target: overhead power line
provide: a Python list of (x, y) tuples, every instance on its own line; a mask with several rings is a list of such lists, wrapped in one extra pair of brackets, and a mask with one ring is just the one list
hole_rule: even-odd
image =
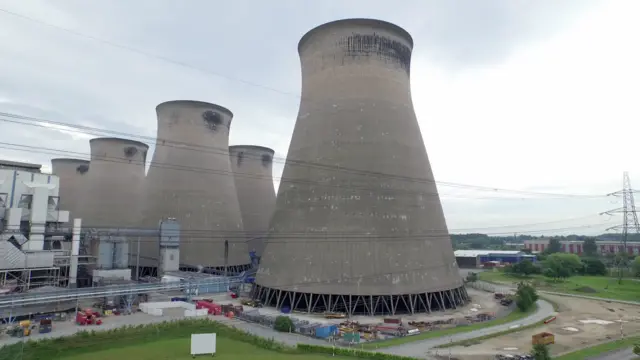
[[(564, 198), (603, 198), (605, 195), (591, 195), (569, 194), (550, 193), (508, 189), (450, 182), (436, 181), (432, 179), (409, 177), (354, 169), (324, 164), (317, 162), (308, 162), (274, 157), (273, 161), (290, 165), (307, 167), (340, 172), (345, 172), (357, 175), (378, 177), (387, 179), (420, 183), (428, 183), (451, 187), (482, 191), (508, 193), (516, 195), (542, 196)], [(115, 135), (142, 140), (161, 146), (175, 147), (184, 150), (196, 151), (228, 156), (228, 149), (193, 145), (193, 144), (173, 142), (168, 140), (102, 129), (30, 117), (0, 111), (0, 121), (4, 121), (26, 125), (31, 125), (51, 129), (43, 124), (63, 126), (65, 131), (76, 132), (96, 136)], [(25, 145), (3, 143), (4, 145), (17, 146), (27, 146)], [(30, 123), (6, 119), (5, 117), (26, 121)], [(173, 166), (182, 166), (180, 165), (167, 164)], [(85, 158), (89, 154), (82, 154)], [(282, 180), (285, 182), (293, 180)]]
[[(272, 233), (280, 239), (290, 239), (294, 241), (278, 240), (269, 240), (269, 243), (303, 243), (309, 239), (313, 242), (350, 243), (367, 243), (372, 242), (381, 243), (420, 242), (431, 239), (437, 239), (449, 236), (449, 232), (445, 230), (439, 230), (423, 233), (399, 234), (395, 235), (389, 234), (382, 235), (378, 234), (354, 233), (342, 233), (336, 232), (324, 233), (320, 232), (312, 233), (304, 233), (288, 232)], [(232, 232), (234, 231), (223, 232), (203, 230), (181, 230), (181, 243), (190, 243), (203, 241), (220, 240), (231, 240), (230, 243), (243, 243), (247, 241), (247, 236), (242, 231)], [(603, 228), (610, 224), (606, 222), (601, 223), (557, 228), (549, 228), (537, 230), (523, 231), (518, 232), (519, 235), (534, 234), (553, 232), (560, 232), (591, 228)], [(105, 231), (112, 230), (118, 227), (105, 227), (91, 228), (83, 225), (83, 229), (93, 229), (98, 236), (101, 231)], [(483, 234), (492, 236), (502, 235), (511, 235), (513, 232), (506, 231), (504, 232), (489, 232)], [(135, 229), (133, 228), (119, 228), (124, 231)], [(150, 229), (134, 228), (140, 230), (158, 230), (156, 229)], [(156, 240), (147, 239), (142, 241), (146, 241), (155, 242)], [(146, 236), (139, 236), (142, 238), (149, 238)], [(265, 233), (263, 237), (270, 236)]]

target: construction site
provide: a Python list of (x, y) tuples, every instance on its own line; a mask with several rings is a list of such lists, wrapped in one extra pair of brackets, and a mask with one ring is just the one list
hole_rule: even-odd
[[(99, 329), (193, 317), (207, 317), (229, 323), (241, 321), (274, 331), (277, 317), (286, 316), (292, 320), (291, 333), (341, 346), (361, 345), (484, 323), (508, 316), (516, 307), (511, 298), (467, 287), (458, 268), (435, 179), (413, 107), (409, 82), (413, 41), (409, 32), (389, 22), (369, 19), (348, 19), (325, 23), (307, 32), (298, 43), (302, 74), (302, 99), (277, 192), (273, 185), (274, 150), (258, 145), (229, 145), (229, 134), (235, 114), (222, 105), (196, 100), (169, 100), (156, 105), (157, 127), (154, 153), (149, 157), (150, 144), (130, 138), (102, 137), (90, 139), (88, 158), (51, 158), (52, 174), (42, 172), (41, 165), (0, 161), (0, 319), (4, 325), (2, 343), (12, 343), (21, 339), (69, 335), (83, 329)], [(535, 335), (545, 331), (556, 336), (551, 348), (554, 355), (620, 335), (621, 331), (640, 332), (640, 311), (634, 306), (549, 296), (563, 308), (561, 317), (543, 326), (449, 348), (455, 359), (485, 359), (527, 353)]]

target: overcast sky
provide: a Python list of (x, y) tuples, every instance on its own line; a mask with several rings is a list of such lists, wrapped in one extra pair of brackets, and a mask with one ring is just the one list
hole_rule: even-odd
[[(257, 144), (274, 148), (278, 157), (285, 157), (299, 106), (300, 76), (297, 42), (306, 31), (324, 22), (351, 17), (373, 17), (393, 22), (407, 29), (415, 40), (411, 76), (413, 101), (437, 181), (550, 193), (603, 195), (620, 189), (625, 169), (640, 188), (640, 164), (636, 159), (640, 112), (640, 41), (640, 1), (545, 0), (419, 0), (415, 1), (345, 0), (232, 0), (117, 0), (103, 1), (65, 0), (0, 0), (0, 112), (16, 114), (146, 136), (156, 136), (155, 105), (166, 100), (191, 99), (219, 103), (235, 112), (230, 144)], [(478, 191), (443, 184), (439, 186), (450, 228), (454, 231), (565, 233), (596, 233), (621, 222), (621, 217), (603, 217), (596, 214), (622, 205), (613, 198), (529, 196), (523, 198), (504, 191)], [(0, 115), (0, 157), (49, 165), (49, 158), (61, 156), (42, 150), (8, 151), (6, 142), (89, 154), (88, 135), (12, 123)], [(276, 163), (274, 177), (279, 177), (283, 166)]]

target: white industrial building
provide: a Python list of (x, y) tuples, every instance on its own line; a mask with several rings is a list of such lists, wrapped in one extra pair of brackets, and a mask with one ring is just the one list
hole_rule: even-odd
[[(32, 286), (53, 285), (57, 287), (63, 268), (69, 278), (76, 278), (75, 273), (69, 271), (72, 260), (77, 262), (78, 246), (71, 246), (72, 241), (64, 242), (64, 237), (46, 236), (45, 232), (69, 221), (69, 212), (58, 208), (59, 180), (57, 176), (40, 173), (40, 165), (11, 162), (7, 161), (0, 161), (0, 289), (15, 288), (25, 284), (27, 289)], [(70, 255), (75, 250), (75, 257)]]

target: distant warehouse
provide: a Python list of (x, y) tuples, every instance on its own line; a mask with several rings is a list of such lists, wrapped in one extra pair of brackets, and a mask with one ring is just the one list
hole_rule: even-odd
[(520, 251), (514, 250), (507, 251), (503, 250), (456, 250), (454, 253), (459, 268), (477, 268), (482, 267), (486, 264), (490, 266), (498, 264), (511, 264), (519, 262), (526, 259), (533, 261), (535, 261), (535, 256)]

